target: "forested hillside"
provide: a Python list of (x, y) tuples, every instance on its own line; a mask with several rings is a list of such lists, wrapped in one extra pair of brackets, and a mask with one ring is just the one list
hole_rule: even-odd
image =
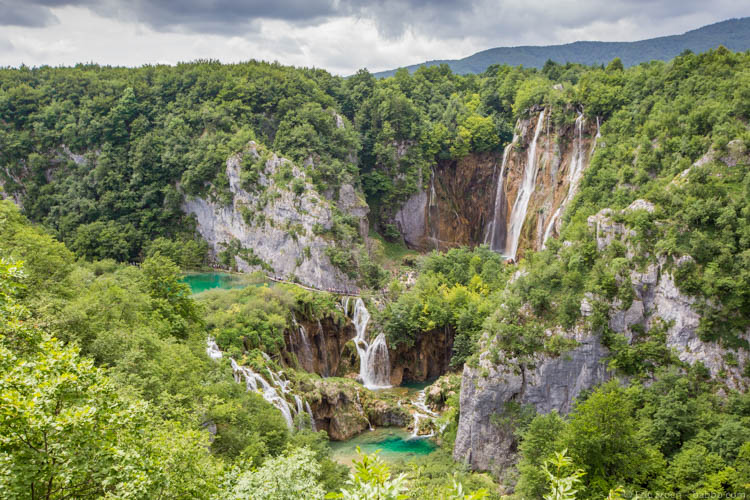
[[(327, 73), (258, 62), (224, 65), (210, 61), (132, 69), (91, 66), (0, 69), (0, 224), (0, 489), (10, 498), (322, 498), (327, 492), (345, 498), (367, 498), (365, 491), (380, 488), (382, 498), (540, 498), (554, 489), (578, 491), (557, 499), (750, 494), (750, 54), (721, 49), (628, 67), (616, 58), (605, 67), (549, 63), (540, 69), (493, 65), (480, 75), (458, 75), (442, 64), (378, 80), (364, 69), (346, 80)], [(346, 440), (367, 429), (391, 426), (437, 439), (439, 451), (394, 464), (364, 455), (352, 476), (333, 459), (328, 440)], [(193, 296), (182, 275), (211, 266), (243, 271), (241, 290), (214, 290)], [(414, 399), (380, 387), (418, 382), (431, 384)]]
[[(589, 65), (606, 64), (616, 57), (620, 58), (627, 67), (654, 60), (668, 61), (685, 51), (690, 51), (698, 53), (724, 46), (735, 51), (744, 51), (750, 49), (750, 17), (724, 21), (689, 31), (684, 34), (660, 37), (632, 42), (614, 42), (580, 41), (562, 45), (538, 46), (499, 47), (488, 49), (458, 60), (437, 60), (406, 66), (409, 71), (414, 71), (420, 67), (447, 64), (453, 72), (460, 74), (481, 73), (494, 64), (520, 66), (541, 69), (548, 60), (561, 64), (569, 62)], [(393, 76), (396, 70), (374, 73), (379, 78)]]

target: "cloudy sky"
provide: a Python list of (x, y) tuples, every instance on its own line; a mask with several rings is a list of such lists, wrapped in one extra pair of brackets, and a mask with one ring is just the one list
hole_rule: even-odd
[(231, 62), (253, 59), (275, 60), (285, 64), (321, 67), (345, 76), (364, 66), (373, 72), (433, 59), (459, 58), (487, 48), (499, 46), (556, 44), (582, 40), (628, 41), (679, 33), (732, 17), (750, 16), (750, 1), (733, 0), (344, 0), (0, 0), (0, 66), (37, 65), (67, 65), (83, 62), (133, 66), (148, 63), (173, 63), (208, 58)]

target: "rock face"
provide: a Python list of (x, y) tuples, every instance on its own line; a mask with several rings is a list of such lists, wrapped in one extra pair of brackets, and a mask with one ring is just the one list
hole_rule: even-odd
[[(252, 259), (241, 253), (234, 257), (238, 270), (247, 272), (264, 268), (273, 274), (287, 278), (297, 277), (301, 283), (319, 288), (354, 289), (353, 281), (332, 265), (325, 251), (333, 243), (314, 233), (313, 226), (331, 229), (332, 209), (330, 203), (318, 193), (300, 169), (287, 160), (272, 155), (261, 168), (257, 182), (258, 192), (249, 192), (242, 188), (240, 173), (243, 155), (239, 154), (229, 158), (226, 164), (226, 173), (232, 198), (231, 204), (225, 205), (219, 201), (201, 198), (186, 199), (183, 204), (184, 211), (195, 216), (198, 231), (209, 244), (213, 258), (237, 241), (243, 250), (252, 250)], [(304, 189), (300, 196), (291, 191), (288, 185), (276, 175), (282, 168), (291, 170), (292, 178), (303, 182)], [(353, 189), (341, 188), (345, 201), (361, 220), (367, 213), (358, 201)], [(247, 155), (260, 158), (255, 144), (251, 142)], [(360, 227), (366, 230), (366, 221)]]
[(311, 406), (317, 429), (326, 431), (332, 440), (346, 440), (358, 434), (372, 426), (394, 426), (405, 427), (412, 419), (406, 410), (394, 403), (377, 398), (376, 394), (362, 387), (352, 380), (338, 379), (314, 379), (305, 383), (304, 391)]
[[(631, 271), (629, 277), (634, 293), (633, 301), (627, 308), (616, 302), (611, 307), (609, 325), (613, 331), (624, 334), (630, 342), (637, 341), (640, 331), (647, 335), (656, 326), (667, 325), (666, 345), (674, 350), (680, 360), (691, 365), (700, 362), (707, 368), (712, 376), (724, 382), (731, 389), (746, 389), (749, 381), (743, 376), (744, 367), (750, 364), (750, 352), (744, 349), (730, 351), (716, 342), (703, 342), (698, 335), (700, 316), (695, 308), (696, 298), (681, 293), (676, 285), (673, 273), (674, 269), (693, 260), (688, 256), (683, 256), (669, 266), (663, 258), (649, 265), (646, 269)], [(603, 210), (588, 219), (589, 229), (595, 232), (598, 247), (601, 251), (617, 239), (625, 244), (629, 257), (637, 253), (628, 239), (636, 233), (622, 224), (611, 222), (612, 210)], [(644, 210), (652, 212), (655, 207), (645, 200), (636, 200), (624, 211)], [(742, 337), (750, 343), (750, 330)]]
[(346, 358), (345, 353), (345, 345), (357, 334), (351, 322), (341, 326), (329, 317), (317, 322), (301, 321), (297, 328), (293, 328), (285, 332), (286, 354), (286, 364), (292, 364), (290, 354), (294, 354), (301, 367), (306, 371), (326, 377), (346, 372), (342, 358)]
[(390, 351), (391, 369), (391, 385), (398, 386), (404, 381), (424, 381), (441, 376), (449, 371), (454, 337), (454, 332), (448, 328), (424, 333), (420, 336), (412, 347), (408, 348), (402, 346)]
[(512, 429), (497, 423), (497, 418), (502, 417), (509, 408), (508, 404), (533, 405), (538, 413), (547, 413), (554, 410), (564, 414), (570, 411), (573, 400), (582, 391), (593, 387), (609, 379), (610, 375), (603, 361), (608, 352), (596, 336), (577, 330), (573, 335), (580, 345), (559, 357), (538, 356), (533, 367), (519, 367), (508, 365), (496, 365), (488, 359), (487, 350), (482, 354), (477, 369), (465, 365), (461, 384), (459, 425), (454, 450), (454, 459), (465, 462), (475, 469), (500, 471), (515, 462), (516, 440)]
[[(343, 326), (329, 317), (317, 322), (300, 321), (297, 327), (285, 331), (285, 365), (294, 366), (291, 354), (295, 356), (300, 366), (306, 371), (326, 377), (333, 376), (348, 376), (355, 377), (359, 370), (359, 357), (352, 341), (356, 334), (355, 328), (349, 319)], [(389, 350), (391, 369), (390, 385), (399, 386), (405, 381), (423, 381), (438, 377), (449, 371), (455, 332), (449, 329), (442, 329), (421, 334), (412, 347), (401, 346)]]
[(505, 243), (512, 213), (531, 160), (537, 168), (520, 231), (517, 256), (521, 257), (526, 249), (540, 250), (546, 239), (559, 234), (565, 208), (575, 194), (584, 170), (588, 167), (598, 134), (597, 121), (581, 116), (572, 124), (555, 125), (540, 111), (527, 119), (519, 120), (515, 127), (516, 136), (504, 153), (472, 154), (458, 161), (442, 161), (433, 167), (430, 183), (407, 200), (391, 221), (400, 231), (407, 245), (418, 250), (445, 249), (466, 245), (491, 244), (492, 232), (497, 233), (498, 251), (507, 254)]

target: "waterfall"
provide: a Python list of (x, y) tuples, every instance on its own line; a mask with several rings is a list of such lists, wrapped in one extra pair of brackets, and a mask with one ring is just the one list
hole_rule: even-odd
[(431, 169), (430, 178), (430, 191), (428, 207), (428, 218), (430, 233), (430, 238), (435, 246), (436, 251), (439, 249), (439, 232), (436, 224), (439, 220), (439, 214), (436, 197), (436, 193), (434, 185), (434, 181), (435, 175), (434, 170)]
[(425, 438), (434, 436), (434, 431), (433, 431), (426, 435), (419, 435), (419, 422), (424, 419), (431, 419), (439, 416), (427, 407), (425, 400), (426, 400), (426, 394), (424, 389), (417, 394), (417, 399), (411, 402), (413, 406), (417, 408), (412, 415), (414, 419), (413, 424), (412, 438)]
[[(295, 394), (291, 394), (289, 387), (290, 381), (283, 378), (283, 372), (274, 372), (267, 364), (266, 368), (271, 379), (271, 384), (261, 375), (253, 371), (250, 367), (238, 364), (233, 358), (229, 358), (234, 378), (237, 383), (245, 382), (246, 391), (259, 392), (265, 400), (281, 411), (289, 429), (293, 430), (292, 408), (286, 398), (286, 394), (292, 395), (295, 402), (297, 416), (305, 411), (311, 416), (311, 427), (315, 430), (314, 420), (309, 404), (306, 403), (306, 411), (303, 407), (301, 398)], [(212, 338), (208, 336), (207, 343), (207, 354), (216, 361), (222, 358), (223, 354)], [(271, 361), (267, 354), (263, 353), (264, 360)]]
[(217, 360), (222, 358), (222, 353), (215, 341), (212, 337), (208, 337), (206, 351), (208, 356), (212, 359)]
[(572, 200), (576, 193), (583, 174), (584, 164), (584, 160), (583, 143), (582, 139), (584, 118), (583, 113), (579, 113), (575, 122), (576, 136), (575, 149), (568, 172), (568, 192), (558, 208), (554, 213), (545, 231), (542, 242), (542, 249), (546, 248), (546, 243), (548, 239), (552, 234), (556, 222), (569, 202)]
[(485, 237), (484, 243), (488, 245), (492, 251), (500, 252), (505, 249), (506, 235), (506, 220), (507, 206), (504, 187), (505, 172), (509, 154), (518, 139), (518, 135), (514, 135), (513, 140), (504, 150), (502, 159), (500, 172), (496, 184), (496, 193), (493, 210), (493, 217), (488, 226)]
[(294, 349), (299, 361), (306, 370), (311, 372), (314, 371), (314, 358), (310, 342), (309, 341), (306, 330), (303, 325), (298, 323), (293, 312), (292, 313), (292, 322), (294, 327), (295, 325), (301, 341), (301, 345), (299, 349)]
[(361, 298), (356, 298), (352, 320), (356, 330), (354, 342), (360, 361), (360, 378), (364, 386), (370, 389), (379, 389), (391, 387), (390, 382), (390, 362), (388, 349), (384, 333), (380, 333), (373, 342), (369, 343), (366, 330), (370, 319), (370, 314)]
[(505, 251), (505, 255), (511, 258), (515, 258), (518, 246), (521, 229), (526, 218), (528, 206), (532, 192), (534, 191), (538, 168), (536, 157), (537, 144), (544, 120), (546, 110), (542, 110), (539, 116), (536, 126), (534, 136), (529, 148), (527, 162), (524, 173), (522, 184), (519, 189), (510, 217), (510, 225), (508, 229), (509, 240), (507, 240)]
[(305, 401), (305, 407), (310, 419), (311, 427), (311, 428), (313, 432), (317, 432), (315, 421), (312, 411), (310, 407), (309, 402)]

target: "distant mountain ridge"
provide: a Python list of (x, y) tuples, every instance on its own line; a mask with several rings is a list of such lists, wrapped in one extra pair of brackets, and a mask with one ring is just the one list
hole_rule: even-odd
[[(563, 45), (537, 46), (499, 47), (482, 51), (462, 59), (452, 60), (434, 60), (405, 67), (411, 72), (422, 66), (433, 66), (447, 63), (454, 72), (461, 74), (480, 73), (493, 64), (524, 65), (522, 66), (541, 68), (548, 59), (564, 64), (568, 62), (582, 63), (587, 65), (607, 63), (616, 57), (620, 57), (625, 66), (630, 66), (653, 60), (669, 60), (688, 49), (697, 53), (704, 52), (722, 45), (733, 51), (743, 51), (750, 50), (750, 17), (730, 19), (689, 31), (683, 34), (660, 37), (632, 42), (613, 42), (579, 41)], [(396, 73), (396, 69), (374, 73), (379, 78), (391, 76)]]

